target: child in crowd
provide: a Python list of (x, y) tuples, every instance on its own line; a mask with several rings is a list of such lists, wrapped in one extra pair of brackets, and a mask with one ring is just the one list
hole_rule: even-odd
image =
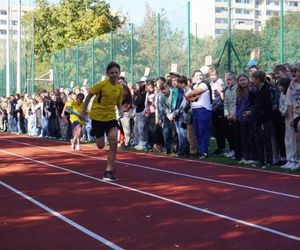
[(282, 168), (288, 169), (292, 169), (292, 170), (296, 168), (297, 164), (295, 161), (296, 143), (296, 134), (294, 130), (290, 125), (288, 117), (288, 107), (286, 104), (286, 97), (287, 91), (291, 81), (291, 79), (287, 78), (282, 78), (278, 80), (278, 85), (279, 87), (281, 92), (279, 104), (279, 109), (281, 114), (284, 118), (285, 124), (285, 141), (286, 157), (287, 161), (286, 164), (281, 167)]
[(290, 125), (294, 128), (297, 134), (297, 154), (298, 156), (296, 160), (297, 164), (293, 169), (297, 169), (300, 167), (299, 158), (299, 149), (300, 129), (300, 78), (300, 64), (295, 65), (295, 77), (291, 82), (288, 89), (286, 99), (286, 104), (288, 107), (288, 117)]
[(259, 161), (258, 166), (261, 166), (263, 168), (269, 167), (273, 162), (272, 146), (271, 141), (271, 128), (272, 112), (273, 104), (271, 96), (271, 91), (269, 86), (266, 82), (266, 76), (265, 72), (261, 71), (255, 71), (252, 75), (252, 81), (256, 89), (254, 96), (254, 112), (253, 110), (254, 118), (255, 142), (257, 151), (258, 161)]

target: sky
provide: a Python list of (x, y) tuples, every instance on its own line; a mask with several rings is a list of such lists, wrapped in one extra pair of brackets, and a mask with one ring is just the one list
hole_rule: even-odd
[[(112, 10), (117, 11), (117, 10), (122, 11), (123, 15), (124, 14), (128, 13), (128, 16), (130, 16), (131, 22), (136, 23), (141, 23), (143, 19), (145, 12), (145, 8), (146, 2), (148, 2), (152, 9), (155, 11), (159, 12), (162, 8), (166, 9), (170, 11), (182, 8), (182, 7), (186, 6), (187, 2), (187, 0), (106, 0), (106, 2), (110, 4)], [(31, 4), (35, 1), (31, 0), (22, 0), (23, 5), (24, 4)], [(55, 3), (59, 2), (59, 0), (49, 0), (50, 2)], [(17, 2), (17, 0), (10, 0), (12, 4)]]

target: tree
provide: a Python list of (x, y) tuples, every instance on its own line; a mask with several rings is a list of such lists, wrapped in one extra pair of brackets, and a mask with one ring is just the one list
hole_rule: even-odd
[(111, 13), (109, 4), (103, 1), (95, 0), (61, 0), (58, 5), (52, 5), (46, 0), (36, 0), (36, 8), (25, 17), (27, 30), (32, 31), (33, 29), (34, 43), (34, 51), (38, 58), (42, 59), (46, 56), (63, 48), (69, 48), (81, 43), (88, 41), (91, 37), (97, 37), (121, 26), (122, 22), (120, 17)]

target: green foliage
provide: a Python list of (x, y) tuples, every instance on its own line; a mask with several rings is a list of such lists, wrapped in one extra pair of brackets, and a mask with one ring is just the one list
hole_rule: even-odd
[(64, 48), (69, 48), (81, 43), (88, 41), (91, 37), (97, 37), (121, 26), (122, 22), (119, 16), (113, 15), (110, 11), (110, 6), (105, 1), (93, 0), (61, 0), (58, 5), (52, 5), (46, 0), (36, 0), (36, 8), (25, 16), (25, 25), (28, 31), (30, 31), (33, 37), (34, 43), (34, 52), (39, 59), (43, 60), (45, 56), (49, 55)]
[[(101, 1), (91, 1), (67, 0), (61, 1), (59, 5), (51, 5), (45, 0), (40, 0), (36, 10), (26, 16), (28, 34), (33, 30), (32, 24), (34, 19), (34, 30), (35, 52), (37, 56), (36, 65), (37, 75), (47, 72), (53, 66), (57, 88), (59, 85), (68, 86), (71, 81), (79, 85), (87, 78), (89, 84), (93, 84), (93, 72), (95, 81), (100, 80), (105, 73), (106, 64), (112, 59), (120, 63), (122, 70), (126, 73), (125, 77), (129, 80), (131, 72), (130, 66), (131, 40), (131, 33), (129, 25), (121, 22), (121, 18), (110, 14), (108, 5)], [(258, 63), (262, 70), (271, 71), (279, 61), (279, 17), (269, 19), (262, 31), (233, 31), (232, 38), (233, 45), (242, 63), (241, 66), (232, 51), (232, 67), (235, 72), (247, 71), (247, 64), (250, 57), (251, 49), (260, 48), (261, 54)], [(157, 65), (157, 14), (147, 5), (143, 23), (139, 26), (134, 25), (134, 68), (133, 75), (134, 81), (138, 81), (144, 74), (145, 67), (150, 67), (150, 77), (156, 77)], [(177, 63), (179, 74), (187, 74), (187, 33), (182, 29), (176, 28), (167, 18), (166, 12), (162, 9), (161, 16), (160, 50), (161, 54), (161, 75), (163, 76), (170, 71), (171, 63)], [(191, 35), (191, 70), (199, 69), (204, 63), (205, 56), (212, 55), (214, 65), (218, 61), (227, 38), (227, 34), (215, 38), (209, 37), (200, 39)], [(292, 63), (299, 60), (300, 46), (298, 42), (300, 37), (299, 26), (300, 22), (298, 14), (287, 14), (285, 18), (285, 60)], [(221, 77), (227, 68), (227, 53), (225, 52), (219, 68)], [(78, 45), (79, 69), (79, 79), (76, 79), (76, 45)], [(33, 40), (33, 36), (28, 35), (28, 48), (32, 48), (29, 42)], [(114, 30), (111, 43), (110, 30)], [(94, 56), (94, 73), (93, 70), (93, 54)], [(94, 47), (93, 42), (92, 37), (94, 37)]]

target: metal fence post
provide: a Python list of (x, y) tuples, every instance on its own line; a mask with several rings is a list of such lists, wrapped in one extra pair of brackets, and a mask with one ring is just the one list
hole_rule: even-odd
[(281, 64), (284, 63), (284, 0), (280, 0), (280, 62)]
[(130, 65), (131, 77), (131, 81), (132, 85), (134, 81), (134, 76), (133, 78), (134, 72), (134, 27), (132, 22), (131, 24), (131, 50)]
[(76, 50), (76, 85), (79, 86), (79, 46), (77, 43)]
[(114, 45), (113, 36), (113, 32), (111, 29), (110, 36), (110, 61), (113, 61), (114, 59)]
[(157, 76), (160, 76), (161, 70), (161, 54), (160, 50), (161, 42), (161, 35), (160, 18), (160, 13), (158, 13), (157, 16), (157, 50), (156, 52), (157, 56), (156, 54), (157, 63), (156, 61), (157, 66), (156, 71)]
[(187, 4), (187, 47), (188, 45), (187, 50), (187, 72), (186, 74), (188, 78), (190, 77), (191, 61), (191, 50), (190, 33), (191, 33), (190, 28), (190, 21), (191, 17), (190, 12), (190, 1), (188, 1)]
[(95, 83), (95, 53), (94, 55), (95, 40), (93, 36), (92, 41), (92, 85), (96, 84)]

